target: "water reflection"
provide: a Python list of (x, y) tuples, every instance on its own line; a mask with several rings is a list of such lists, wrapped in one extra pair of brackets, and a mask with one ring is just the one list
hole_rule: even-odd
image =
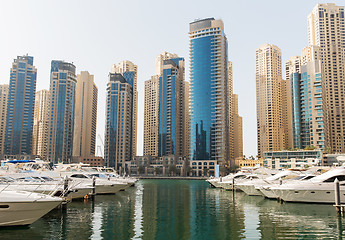
[(267, 200), (261, 197), (250, 197), (240, 192), (223, 191), (218, 189), (212, 189), (203, 181), (144, 180), (139, 182), (135, 188), (128, 189), (115, 195), (103, 196), (96, 196), (94, 201), (82, 202), (73, 202), (67, 205), (67, 209), (56, 209), (27, 228), (6, 228), (0, 230), (1, 239), (28, 239), (71, 239), (76, 240), (83, 239), (299, 239), (303, 238), (312, 239), (343, 239), (344, 217), (338, 218), (333, 206), (327, 205), (300, 204), (286, 203), (282, 204), (272, 200)]

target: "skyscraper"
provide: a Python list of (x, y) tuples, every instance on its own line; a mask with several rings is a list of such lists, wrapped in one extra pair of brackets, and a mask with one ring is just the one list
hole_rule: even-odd
[(277, 46), (269, 44), (265, 44), (256, 49), (256, 91), (257, 113), (257, 127), (258, 149), (258, 156), (262, 157), (265, 151), (273, 151), (291, 148), (292, 141), (287, 138), (286, 134), (289, 125), (287, 122), (289, 117), (287, 112), (287, 98), (287, 85), (284, 79), (282, 81), (282, 72), (281, 51)]
[(48, 145), (47, 154), (48, 160), (55, 163), (60, 162), (67, 162), (71, 161), (73, 146), (73, 135), (75, 108), (76, 72), (76, 68), (73, 64), (62, 61), (53, 60), (51, 63), (50, 94), (48, 119), (49, 123), (48, 132)]
[(41, 90), (37, 92), (36, 91), (35, 103), (34, 118), (33, 131), (32, 150), (32, 154), (34, 155), (38, 155), (43, 159), (45, 159), (47, 154), (47, 145), (48, 125), (49, 121), (48, 120), (49, 98), (49, 91), (47, 90)]
[[(137, 80), (137, 65), (136, 65), (130, 61), (126, 60), (112, 66), (111, 71), (113, 73), (120, 73), (132, 87), (133, 91), (132, 102), (132, 111), (131, 116), (132, 114), (131, 133), (131, 147), (132, 151), (131, 156), (136, 156), (137, 148), (137, 121), (138, 101)], [(127, 159), (130, 160), (132, 159)]]
[(0, 85), (0, 154), (3, 154), (4, 152), (5, 135), (6, 131), (6, 124), (7, 102), (9, 89), (9, 85), (7, 84), (4, 84)]
[(291, 85), (291, 93), (293, 128), (293, 147), (301, 149), (311, 146), (313, 146), (324, 150), (324, 129), (323, 118), (321, 76), (321, 63), (319, 59), (319, 49), (315, 46), (311, 46), (303, 49), (301, 58), (300, 56), (291, 57), (286, 63), (286, 77), (289, 81)]
[(229, 156), (231, 160), (241, 157), (242, 159), (243, 155), (243, 147), (242, 118), (243, 117), (239, 116), (238, 109), (238, 95), (233, 93), (233, 65), (231, 61), (229, 61), (228, 64), (228, 77), (229, 99)]
[(183, 142), (185, 146), (184, 148), (184, 152), (183, 156), (185, 156), (189, 161), (190, 155), (190, 82), (186, 81), (184, 83), (184, 102), (185, 105), (184, 110), (184, 138)]
[(73, 145), (73, 156), (86, 157), (95, 155), (96, 132), (97, 116), (98, 89), (94, 82), (94, 76), (89, 74), (87, 71), (83, 71), (77, 75), (77, 84), (75, 102), (75, 111)]
[(34, 112), (34, 105), (36, 89), (36, 80), (37, 70), (33, 65), (33, 57), (25, 55), (27, 56), (18, 56), (14, 61), (10, 73), (10, 79), (7, 109), (6, 131), (5, 146), (5, 154), (31, 154), (32, 148), (32, 132)]
[(238, 96), (237, 94), (233, 94), (233, 127), (233, 143), (234, 155), (233, 157), (234, 159), (243, 157), (243, 128), (242, 117), (239, 115), (238, 110)]
[(158, 95), (159, 89), (159, 77), (160, 76), (156, 75), (151, 77), (151, 79), (145, 81), (145, 87), (144, 110), (144, 132), (143, 151), (143, 155), (158, 156), (158, 119), (159, 99)]
[(184, 110), (185, 106), (184, 104), (185, 100), (184, 95), (184, 58), (171, 58), (163, 61), (161, 74), (159, 78), (159, 104), (158, 119), (159, 123), (158, 130), (158, 156), (174, 155), (178, 157), (183, 156), (185, 146), (183, 142), (184, 138)]
[(133, 102), (133, 82), (128, 81), (121, 73), (109, 73), (109, 81), (107, 85), (106, 115), (104, 152), (105, 164), (110, 167), (114, 167), (119, 170), (125, 168), (125, 162), (132, 160), (132, 147), (133, 141), (132, 136)]
[(216, 20), (213, 18), (209, 18), (191, 22), (189, 34), (190, 42), (190, 87), (191, 91), (190, 100), (191, 111), (190, 142), (190, 160), (216, 160), (220, 163), (223, 163), (229, 159), (229, 129), (228, 70), (227, 47), (227, 39), (224, 32), (224, 25), (222, 20)]
[(323, 113), (325, 140), (325, 147), (334, 152), (345, 152), (345, 73), (344, 69), (345, 63), (345, 39), (344, 6), (337, 6), (333, 3), (326, 3), (324, 4), (317, 4), (308, 17), (308, 29), (309, 45), (313, 46), (315, 45), (320, 48), (320, 57), (323, 71), (321, 84), (322, 94)]

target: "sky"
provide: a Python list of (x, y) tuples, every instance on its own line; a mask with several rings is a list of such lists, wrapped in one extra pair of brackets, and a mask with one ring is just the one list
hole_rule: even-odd
[[(11, 65), (16, 56), (27, 54), (34, 57), (34, 64), (37, 69), (37, 90), (49, 89), (51, 60), (63, 60), (74, 63), (78, 72), (87, 71), (95, 76), (95, 82), (99, 90), (97, 133), (97, 146), (102, 146), (100, 139), (104, 140), (106, 86), (111, 65), (124, 60), (130, 60), (138, 66), (138, 136), (137, 155), (142, 155), (143, 149), (144, 87), (144, 82), (155, 74), (155, 57), (163, 51), (174, 53), (186, 59), (186, 80), (189, 80), (189, 23), (197, 19), (212, 17), (223, 20), (228, 42), (228, 55), (233, 64), (233, 77), (234, 93), (239, 94), (239, 113), (243, 118), (243, 146), (245, 156), (257, 156), (256, 123), (255, 63), (255, 49), (264, 43), (276, 44), (282, 51), (283, 63), (292, 56), (300, 55), (303, 48), (308, 45), (307, 32), (307, 17), (317, 3), (323, 3), (328, 1), (302, 0), (290, 0), (286, 1), (276, 0), (177, 0), (173, 1), (155, 0), (95, 0), (9, 0), (0, 2), (0, 84), (8, 84)], [(344, 6), (344, 0), (335, 0), (336, 5)]]

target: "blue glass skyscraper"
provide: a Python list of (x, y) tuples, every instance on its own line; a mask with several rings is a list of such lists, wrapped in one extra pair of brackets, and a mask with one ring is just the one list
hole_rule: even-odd
[(126, 79), (124, 76), (131, 76), (131, 74), (109, 73), (109, 81), (107, 85), (106, 114), (104, 153), (105, 162), (108, 167), (114, 167), (119, 170), (125, 168), (125, 162), (131, 160), (132, 154), (132, 112), (133, 87), (130, 82), (132, 82), (130, 77)]
[(48, 116), (48, 145), (47, 143), (48, 151), (47, 155), (49, 161), (56, 163), (59, 162), (70, 162), (73, 151), (73, 135), (74, 125), (75, 103), (76, 79), (76, 67), (71, 63), (53, 60), (51, 63), (50, 96)]
[(293, 138), (293, 148), (302, 149), (311, 146), (324, 150), (325, 146), (323, 111), (322, 107), (323, 105), (322, 92), (321, 65), (321, 61), (317, 59), (319, 49), (315, 47), (306, 47), (303, 52), (310, 52), (315, 55), (310, 59), (307, 58), (307, 54), (303, 54), (302, 57), (292, 57), (286, 64), (287, 77), (290, 81), (291, 91), (291, 95)]
[(36, 80), (37, 70), (33, 65), (33, 57), (25, 55), (27, 56), (19, 56), (14, 61), (10, 73), (9, 93), (8, 95), (7, 112), (6, 131), (4, 151), (7, 154), (31, 154), (32, 142), (32, 132), (34, 112), (34, 105), (36, 89)]
[(190, 134), (190, 160), (217, 160), (220, 164), (229, 160), (229, 105), (228, 82), (228, 72), (227, 39), (224, 32), (223, 21), (212, 18), (208, 18), (190, 23), (190, 87), (191, 91), (190, 96), (191, 115)]
[(158, 156), (174, 155), (179, 157), (183, 155), (184, 149), (183, 137), (184, 131), (184, 109), (185, 105), (184, 100), (184, 58), (173, 58), (164, 60), (163, 59), (162, 70), (159, 80), (159, 110), (158, 117), (159, 121), (158, 134)]

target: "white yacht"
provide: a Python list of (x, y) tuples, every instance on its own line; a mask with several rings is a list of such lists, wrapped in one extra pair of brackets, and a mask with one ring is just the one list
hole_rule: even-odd
[(114, 180), (100, 179), (102, 178), (97, 177), (97, 174), (90, 174), (81, 172), (77, 173), (73, 173), (65, 172), (66, 176), (73, 181), (74, 184), (79, 184), (77, 183), (85, 184), (88, 186), (92, 186), (93, 182), (93, 177), (95, 177), (95, 193), (98, 194), (112, 194), (125, 189), (130, 186), (126, 183), (124, 183), (118, 182)]
[(327, 172), (303, 182), (295, 182), (283, 184), (280, 186), (270, 188), (279, 198), (285, 201), (290, 202), (298, 202), (321, 203), (326, 203), (330, 204), (335, 202), (335, 195), (334, 190), (335, 186), (334, 182), (337, 178), (340, 182), (340, 195), (341, 203), (344, 204), (345, 202), (345, 168), (337, 168), (330, 170)]
[[(271, 188), (273, 188), (281, 186), (280, 182), (279, 184), (273, 184), (261, 186), (257, 186), (256, 189), (260, 190), (264, 197), (271, 199), (275, 199), (279, 198), (275, 191), (272, 191)], [(290, 180), (289, 183), (290, 184), (294, 182), (301, 184), (305, 183), (303, 182), (314, 177), (315, 177), (315, 175), (309, 174), (305, 175), (302, 175)]]
[(244, 192), (248, 195), (253, 196), (263, 196), (262, 192), (259, 189), (260, 186), (268, 185), (276, 183), (278, 183), (283, 180), (294, 178), (302, 174), (301, 173), (300, 171), (285, 170), (274, 175), (266, 178), (264, 179), (254, 179), (243, 182), (236, 185), (238, 189), (242, 190)]
[(0, 226), (12, 226), (27, 225), (31, 224), (38, 219), (62, 203), (63, 199), (61, 198), (48, 196), (48, 195), (30, 192), (22, 191), (15, 191), (3, 189), (0, 192)]

